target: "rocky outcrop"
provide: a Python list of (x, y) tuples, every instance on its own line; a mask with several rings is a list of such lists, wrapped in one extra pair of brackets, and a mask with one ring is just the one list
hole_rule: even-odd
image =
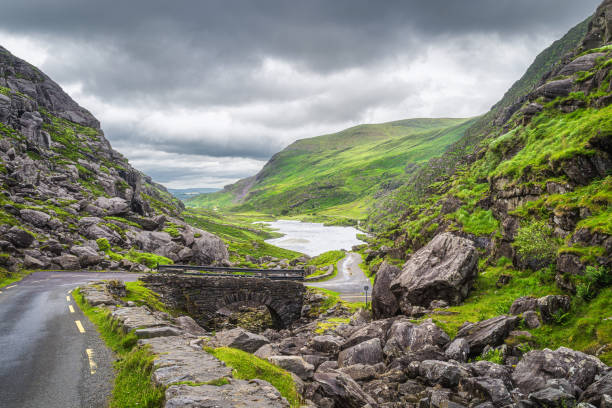
[(519, 323), (519, 318), (515, 316), (499, 316), (494, 318), (489, 319), (475, 323), (467, 323), (462, 326), (457, 333), (456, 338), (463, 338), (467, 341), (471, 355), (479, 355), (487, 346), (494, 347), (502, 344), (510, 332)]
[(443, 300), (451, 304), (459, 304), (467, 295), (471, 284), (475, 276), (478, 257), (474, 244), (468, 240), (449, 233), (444, 233), (437, 236), (424, 247), (417, 251), (404, 266), (400, 275), (392, 281), (390, 289), (399, 301), (401, 310), (406, 314), (410, 314), (412, 305), (428, 307), (435, 300)]
[(253, 353), (263, 346), (269, 343), (269, 340), (263, 336), (252, 333), (240, 328), (236, 328), (228, 331), (223, 331), (219, 333), (208, 342), (215, 347), (227, 347), (236, 348), (251, 353)]
[[(179, 217), (184, 205), (169, 194), (166, 189), (132, 167), (122, 155), (114, 150), (106, 139), (98, 121), (87, 111), (74, 102), (56, 83), (39, 70), (0, 47), (0, 183), (3, 187), (3, 205), (0, 209), (0, 235), (14, 246), (5, 251), (11, 256), (10, 269), (16, 270), (28, 258), (28, 266), (57, 269), (78, 268), (104, 269), (121, 267), (116, 258), (125, 258), (128, 251), (134, 249), (163, 256), (175, 262), (207, 264), (228, 262), (229, 257), (226, 246), (218, 237), (187, 225)], [(144, 230), (169, 237), (163, 244), (157, 239), (142, 244), (141, 235)], [(106, 239), (118, 254), (112, 257), (95, 243), (100, 238)], [(73, 246), (91, 248), (95, 253), (77, 254)], [(47, 244), (50, 240), (61, 244), (59, 253)], [(24, 252), (24, 248), (36, 248), (40, 253), (35, 256)], [(79, 258), (79, 264), (65, 261), (73, 254)], [(172, 236), (162, 230), (168, 228), (173, 232)]]
[(375, 318), (382, 318), (394, 316), (399, 312), (399, 304), (396, 298), (390, 289), (391, 283), (394, 279), (400, 275), (401, 269), (386, 262), (383, 262), (376, 273), (376, 277), (372, 291), (372, 311)]
[(608, 367), (595, 357), (563, 347), (553, 351), (548, 349), (531, 351), (524, 356), (517, 366), (512, 376), (513, 381), (525, 395), (545, 388), (548, 380), (555, 379), (564, 379), (581, 389), (585, 389), (593, 383), (597, 377), (607, 371)]

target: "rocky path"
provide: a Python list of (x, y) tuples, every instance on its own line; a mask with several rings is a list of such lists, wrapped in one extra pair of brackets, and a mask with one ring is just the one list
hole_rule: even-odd
[(111, 391), (113, 375), (112, 364), (114, 357), (99, 337), (94, 327), (76, 305), (69, 292), (77, 286), (86, 282), (103, 279), (120, 279), (128, 281), (136, 280), (139, 275), (124, 273), (59, 272), (38, 272), (28, 276), (21, 281), (0, 290), (0, 405), (4, 407), (93, 407), (107, 407), (107, 398)]
[(362, 270), (359, 265), (362, 261), (361, 255), (350, 251), (343, 259), (338, 262), (337, 267), (338, 271), (337, 276), (327, 281), (321, 282), (309, 283), (308, 286), (322, 288), (334, 291), (340, 293), (340, 297), (344, 300), (352, 302), (361, 302), (365, 301), (365, 296), (364, 287), (368, 286), (368, 294), (371, 294), (371, 284), (369, 279)]

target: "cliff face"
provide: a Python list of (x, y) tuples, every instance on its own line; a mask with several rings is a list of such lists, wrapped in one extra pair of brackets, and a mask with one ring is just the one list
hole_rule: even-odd
[[(88, 111), (81, 107), (44, 73), (0, 47), (0, 205), (0, 252), (0, 268), (13, 270), (22, 265), (32, 268), (118, 267), (121, 260), (125, 267), (132, 267), (132, 262), (154, 264), (155, 257), (135, 252), (152, 252), (175, 261), (221, 261), (228, 257), (223, 244), (213, 236), (202, 231), (195, 231), (178, 218), (184, 206), (162, 187), (131, 166), (123, 156), (112, 148), (100, 127), (99, 121)], [(197, 249), (194, 242), (202, 239), (208, 236), (210, 245), (199, 242)]]

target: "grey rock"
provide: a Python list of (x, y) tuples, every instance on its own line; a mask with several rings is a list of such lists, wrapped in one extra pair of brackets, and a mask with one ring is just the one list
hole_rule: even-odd
[(580, 397), (580, 401), (594, 405), (598, 407), (604, 407), (604, 396), (608, 396), (610, 400), (612, 397), (612, 371), (609, 372), (586, 388)]
[(375, 407), (376, 403), (374, 399), (363, 391), (357, 383), (347, 375), (339, 372), (328, 373), (315, 373), (314, 380), (319, 387), (322, 395), (333, 400), (337, 407), (350, 408), (365, 408), (369, 403), (371, 407)]
[(120, 308), (116, 309), (111, 312), (112, 318), (116, 320), (126, 333), (133, 330), (152, 327), (167, 326), (169, 321), (150, 311), (145, 306), (138, 306), (140, 307)]
[(337, 361), (327, 361), (322, 363), (318, 366), (316, 371), (321, 373), (328, 372), (335, 372), (336, 369), (338, 369), (338, 365)]
[(390, 289), (399, 301), (401, 310), (405, 312), (411, 310), (411, 305), (427, 307), (434, 300), (444, 300), (453, 305), (460, 303), (467, 295), (471, 284), (475, 276), (478, 257), (474, 244), (468, 240), (449, 233), (444, 233), (435, 237), (424, 247), (419, 250), (406, 262), (400, 275), (392, 281)]
[(25, 268), (30, 269), (40, 269), (44, 268), (46, 264), (42, 261), (29, 255), (25, 255), (23, 264)]
[(492, 402), (495, 407), (500, 407), (505, 406), (513, 402), (511, 396), (502, 380), (488, 377), (474, 377), (472, 378), (463, 378), (460, 382), (460, 389), (469, 394), (474, 398), (483, 399)]
[(79, 258), (73, 255), (62, 255), (52, 259), (54, 263), (59, 264), (62, 269), (67, 270), (76, 270), (80, 269), (81, 265), (80, 266)]
[(379, 371), (376, 366), (370, 365), (359, 364), (355, 364), (340, 368), (339, 371), (350, 376), (353, 380), (358, 381), (367, 381), (375, 378)]
[(320, 352), (334, 355), (338, 353), (342, 344), (345, 340), (338, 336), (328, 335), (314, 336), (310, 344), (313, 350)]
[(376, 320), (354, 331), (342, 345), (341, 349), (346, 349), (370, 339), (377, 338), (384, 342), (386, 339), (386, 333), (392, 322), (391, 320)]
[(213, 356), (203, 351), (201, 345), (192, 343), (192, 338), (181, 336), (170, 336), (168, 337), (158, 337), (149, 339), (139, 340), (139, 345), (148, 345), (156, 357), (153, 363), (154, 369), (151, 377), (155, 385), (167, 386), (180, 381), (206, 382), (225, 377), (231, 377), (231, 369)]
[(51, 218), (51, 216), (43, 212), (30, 209), (21, 209), (20, 212), (20, 216), (24, 221), (37, 227), (41, 228), (45, 227)]
[(547, 381), (551, 379), (565, 379), (582, 389), (586, 388), (594, 382), (597, 376), (607, 371), (607, 366), (595, 357), (565, 347), (561, 347), (554, 351), (548, 349), (529, 351), (517, 365), (512, 377), (513, 381), (524, 394), (528, 394), (546, 387)]
[(338, 358), (338, 365), (341, 367), (357, 364), (373, 365), (382, 362), (384, 358), (380, 338), (374, 338), (351, 347), (340, 352)]
[(397, 299), (390, 289), (391, 282), (401, 274), (401, 269), (388, 263), (385, 261), (380, 266), (377, 272), (372, 292), (372, 310), (374, 317), (378, 319), (387, 317), (391, 317), (395, 315), (399, 312), (399, 304)]
[(128, 202), (124, 199), (119, 197), (108, 198), (104, 197), (99, 197), (94, 201), (93, 205), (102, 209), (109, 215), (122, 215), (128, 213), (130, 209)]
[(192, 335), (197, 336), (204, 336), (208, 334), (205, 329), (198, 325), (194, 319), (188, 316), (180, 316), (175, 319), (177, 325), (186, 332)]
[(467, 370), (457, 363), (432, 360), (425, 360), (420, 363), (419, 368), (419, 375), (428, 381), (429, 385), (434, 385), (439, 384), (444, 387), (454, 387), (458, 385), (461, 380), (470, 376), (470, 374)]
[(257, 357), (264, 359), (268, 359), (269, 357), (279, 355), (280, 351), (278, 345), (270, 344), (266, 344), (262, 346), (253, 354)]
[(455, 360), (459, 362), (466, 362), (470, 354), (470, 349), (468, 341), (464, 338), (457, 338), (451, 342), (448, 346), (445, 351), (446, 356), (450, 359)]
[(578, 72), (583, 71), (588, 71), (595, 67), (597, 58), (603, 57), (607, 54), (603, 53), (592, 53), (579, 57), (575, 59), (571, 62), (563, 67), (558, 73), (558, 75), (572, 75)]
[(34, 242), (35, 238), (32, 234), (19, 228), (15, 226), (8, 230), (9, 231), (4, 234), (3, 239), (9, 242), (18, 248), (26, 248), (30, 246)]
[(527, 328), (532, 329), (534, 329), (540, 327), (541, 323), (538, 314), (534, 311), (527, 311), (523, 313), (523, 319)]
[(111, 294), (106, 291), (102, 283), (94, 283), (80, 287), (80, 292), (83, 296), (87, 303), (92, 306), (108, 305), (108, 306), (117, 304), (117, 301), (113, 298)]
[(285, 370), (295, 374), (302, 380), (308, 380), (312, 378), (314, 371), (314, 366), (306, 362), (302, 357), (298, 356), (272, 356), (268, 358), (268, 361), (275, 365), (284, 369)]
[(573, 395), (565, 393), (564, 391), (554, 388), (545, 388), (529, 395), (529, 400), (535, 403), (539, 406), (549, 408), (564, 408), (574, 406), (576, 401), (575, 397)]
[(512, 375), (512, 371), (511, 367), (506, 366), (483, 360), (468, 364), (465, 367), (470, 370), (475, 377), (484, 377), (501, 380), (509, 391), (513, 388)]
[(513, 315), (518, 315), (523, 313), (527, 311), (536, 311), (538, 302), (536, 298), (530, 296), (521, 297), (516, 299), (513, 303), (510, 308), (509, 313)]
[(86, 246), (73, 246), (70, 250), (72, 254), (78, 257), (80, 265), (83, 267), (99, 264), (103, 258), (95, 250), (90, 247)]
[(263, 336), (249, 332), (241, 328), (237, 328), (225, 331), (218, 332), (210, 341), (210, 342), (219, 346), (235, 348), (251, 353), (253, 353), (264, 345), (269, 343), (269, 340)]
[(561, 314), (563, 314), (569, 311), (571, 303), (571, 300), (569, 296), (561, 295), (548, 295), (537, 300), (538, 308), (543, 321), (546, 323), (555, 323), (555, 317)]
[(193, 261), (199, 264), (205, 265), (229, 260), (229, 254), (226, 245), (221, 239), (214, 235), (202, 230), (196, 230), (196, 233), (200, 234), (200, 237), (195, 238), (191, 248), (193, 251)]
[(502, 315), (476, 323), (469, 323), (461, 327), (457, 334), (456, 338), (465, 338), (470, 346), (470, 353), (472, 356), (481, 354), (486, 346), (494, 347), (502, 344), (508, 334), (517, 324), (520, 319), (516, 316), (506, 316)]
[(563, 97), (569, 95), (572, 89), (573, 85), (572, 79), (563, 79), (561, 80), (551, 81), (541, 86), (535, 90), (532, 94), (532, 99), (542, 96), (549, 99), (554, 99), (558, 97)]
[(136, 335), (139, 339), (146, 339), (159, 337), (178, 336), (184, 333), (175, 327), (167, 326), (161, 326), (159, 327), (151, 327), (134, 330)]
[(352, 315), (349, 321), (349, 324), (353, 326), (361, 326), (369, 323), (372, 321), (372, 317), (371, 313), (367, 310), (363, 309), (360, 309)]
[(241, 407), (264, 408), (288, 408), (289, 404), (272, 385), (262, 380), (232, 380), (231, 384), (226, 384), (221, 386), (209, 385), (190, 386), (186, 385), (175, 385), (171, 386), (167, 389), (165, 394), (166, 398), (165, 408), (185, 408), (189, 407), (198, 408), (226, 408)]
[(384, 352), (387, 357), (397, 357), (409, 351), (414, 352), (420, 351), (427, 346), (433, 346), (439, 348), (443, 348), (450, 340), (449, 336), (429, 319), (418, 325), (412, 323), (406, 319), (398, 319), (392, 324), (387, 333), (387, 340), (384, 348)]

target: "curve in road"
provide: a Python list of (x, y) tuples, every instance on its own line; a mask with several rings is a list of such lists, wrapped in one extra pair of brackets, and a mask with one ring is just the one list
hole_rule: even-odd
[[(322, 288), (340, 293), (340, 297), (344, 300), (351, 302), (365, 302), (365, 292), (364, 288), (367, 287), (369, 295), (371, 292), (371, 284), (369, 279), (365, 274), (359, 265), (362, 261), (361, 255), (353, 252), (348, 252), (345, 257), (338, 262), (337, 267), (338, 272), (336, 276), (326, 281), (309, 283), (307, 286)], [(370, 299), (368, 294), (368, 300)]]
[(19, 281), (0, 290), (0, 407), (47, 408), (86, 407), (92, 408), (105, 407), (112, 388), (114, 356), (101, 339), (93, 325), (76, 305), (69, 292), (80, 285), (94, 280), (109, 279), (136, 280), (139, 275), (123, 273), (64, 272), (36, 272)]

